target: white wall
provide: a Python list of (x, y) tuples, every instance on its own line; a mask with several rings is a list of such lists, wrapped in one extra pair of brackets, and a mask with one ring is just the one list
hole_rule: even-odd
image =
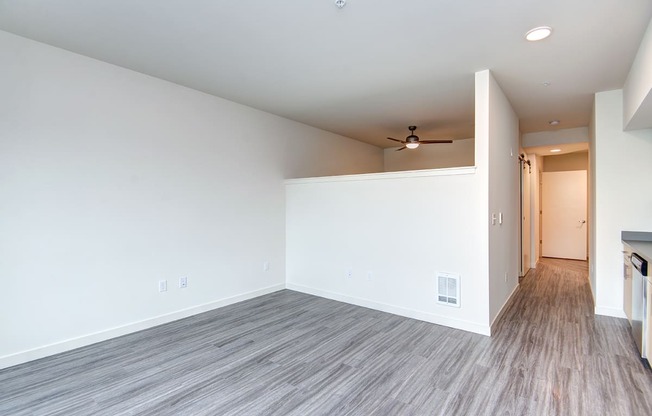
[[(0, 294), (0, 368), (135, 330), (285, 287), (285, 273), (285, 177), (382, 171), (382, 150), (167, 82), (5, 33), (0, 32), (3, 75), (0, 79), (0, 207), (0, 278), (4, 285)], [(180, 291), (175, 284), (180, 275), (189, 277), (189, 288)], [(169, 290), (159, 294), (156, 281), (167, 278)], [(263, 272), (263, 261), (270, 262), (270, 271)]]
[(623, 125), (629, 130), (647, 128), (652, 128), (652, 20), (651, 20), (639, 47), (638, 51), (629, 73), (623, 89)]
[[(481, 175), (486, 165), (488, 182), (487, 193), (488, 208), (486, 214), (488, 219), (489, 275), (489, 315), (491, 323), (496, 319), (518, 284), (519, 266), (519, 224), (520, 220), (519, 207), (519, 166), (518, 162), (519, 134), (518, 119), (508, 100), (489, 71), (476, 72), (476, 164)], [(491, 225), (491, 215), (499, 216), (502, 212), (504, 223)], [(483, 142), (487, 142), (483, 151), (478, 150)]]
[[(486, 252), (486, 240), (477, 239), (477, 229), (484, 226), (484, 216), (478, 217), (478, 181), (473, 168), (454, 169), (310, 179), (287, 181), (287, 288), (484, 334), (489, 334), (486, 265), (478, 257), (478, 253)], [(461, 308), (442, 307), (436, 303), (436, 272), (446, 272), (461, 275)], [(370, 270), (373, 274), (370, 281), (366, 276)]]
[(559, 155), (544, 156), (545, 162), (545, 167), (544, 172), (558, 172), (563, 171), (588, 170), (589, 166), (589, 160), (588, 151), (579, 151), (581, 152), (576, 152)]
[(545, 146), (572, 143), (586, 143), (589, 139), (589, 132), (587, 127), (577, 127), (579, 128), (560, 129), (549, 131), (528, 133), (522, 134), (522, 147), (528, 148), (529, 147)]
[(384, 169), (386, 172), (445, 168), (469, 166), (474, 166), (474, 138), (457, 140), (449, 144), (441, 144), (421, 145), (418, 149), (414, 150), (407, 149), (400, 151), (396, 151), (397, 148), (390, 148), (384, 149)]
[(530, 175), (531, 205), (530, 215), (532, 220), (531, 223), (531, 251), (532, 255), (530, 267), (535, 268), (540, 258), (541, 252), (540, 242), (541, 228), (541, 219), (540, 212), (541, 208), (540, 193), (540, 183), (541, 173), (544, 168), (543, 157), (531, 153), (528, 157), (532, 164), (532, 174)]
[[(649, 192), (652, 175), (652, 164), (649, 159), (652, 154), (652, 129), (624, 132), (622, 122), (623, 100), (622, 89), (595, 94), (595, 133), (591, 148), (595, 163), (590, 163), (594, 170), (595, 190), (592, 194), (595, 199), (594, 219), (595, 223), (595, 264), (596, 313), (614, 316), (625, 317), (623, 310), (623, 280), (621, 230), (652, 231), (652, 192)], [(634, 192), (640, 188), (643, 192)]]
[(595, 212), (596, 202), (595, 193), (596, 189), (595, 172), (595, 164), (596, 160), (595, 155), (595, 139), (596, 122), (595, 118), (596, 108), (596, 103), (594, 98), (589, 126), (589, 173), (588, 177), (589, 187), (588, 197), (589, 203), (589, 255), (589, 277), (594, 303), (597, 298), (596, 287), (596, 275), (595, 271), (596, 255), (596, 229)]
[[(273, 117), (278, 124), (280, 128), (275, 130), (276, 135), (267, 140), (281, 141), (280, 147), (284, 145), (284, 178), (295, 178), (379, 172), (383, 172), (383, 150), (378, 147), (345, 137), (334, 134), (279, 117)], [(258, 139), (264, 140), (265, 132), (259, 130), (255, 133), (263, 136)], [(270, 115), (260, 112), (266, 116)]]

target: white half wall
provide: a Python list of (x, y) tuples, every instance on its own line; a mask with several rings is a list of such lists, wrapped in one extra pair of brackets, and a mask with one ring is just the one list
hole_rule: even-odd
[(434, 169), (458, 167), (470, 166), (474, 166), (474, 138), (457, 140), (449, 144), (441, 144), (421, 145), (416, 150), (405, 149), (401, 151), (396, 151), (397, 148), (390, 148), (384, 149), (384, 168), (386, 172), (402, 171), (426, 169)]
[[(489, 71), (476, 72), (476, 137), (474, 141), (475, 167), (389, 173), (330, 178), (299, 179), (287, 181), (287, 284), (288, 288), (462, 329), (490, 335), (492, 323), (498, 318), (518, 285), (519, 246), (519, 208), (518, 120), (509, 102)], [(437, 271), (461, 275), (461, 307), (457, 309), (437, 304), (435, 295)]]
[(479, 175), (486, 175), (486, 187), (481, 187), (483, 205), (487, 221), (488, 237), (485, 241), (488, 246), (489, 318), (492, 323), (497, 318), (518, 285), (519, 265), (519, 165), (518, 161), (519, 139), (519, 131), (518, 118), (512, 108), (510, 103), (489, 70), (476, 73), (475, 81), (476, 101), (475, 109), (476, 125), (476, 163)]
[[(485, 262), (479, 261), (478, 254), (486, 250), (486, 241), (477, 238), (477, 230), (484, 225), (478, 215), (478, 178), (473, 167), (466, 168), (292, 180), (287, 181), (287, 288), (482, 334), (489, 334), (487, 286)], [(461, 308), (455, 308), (439, 305), (436, 301), (437, 271), (461, 275)]]
[[(0, 112), (0, 275), (0, 368), (148, 327), (285, 287), (285, 177), (325, 175), (382, 171), (383, 150), (164, 81), (12, 35), (0, 31), (2, 66)], [(188, 276), (188, 288), (179, 290), (177, 283), (180, 276)], [(158, 293), (158, 281), (166, 279), (169, 291)], [(263, 271), (263, 262), (269, 262), (269, 271)]]
[(593, 221), (595, 225), (594, 232), (594, 263), (596, 302), (596, 314), (625, 317), (623, 309), (623, 276), (621, 231), (652, 231), (652, 192), (649, 192), (652, 175), (652, 164), (649, 159), (652, 154), (652, 129), (624, 131), (622, 123), (623, 95), (622, 90), (596, 93), (595, 98), (595, 129), (591, 152), (592, 157), (591, 165), (594, 170), (594, 191), (592, 195), (595, 201)]

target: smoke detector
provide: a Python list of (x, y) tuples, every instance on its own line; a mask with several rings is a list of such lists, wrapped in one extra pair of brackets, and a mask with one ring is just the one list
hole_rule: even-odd
[(335, 0), (335, 2), (334, 2), (337, 7), (341, 9), (346, 5), (346, 0)]

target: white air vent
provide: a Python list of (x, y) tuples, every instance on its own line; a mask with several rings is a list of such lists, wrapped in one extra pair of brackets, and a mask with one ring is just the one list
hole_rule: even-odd
[(447, 273), (440, 273), (437, 274), (437, 302), (447, 306), (460, 307), (460, 276)]

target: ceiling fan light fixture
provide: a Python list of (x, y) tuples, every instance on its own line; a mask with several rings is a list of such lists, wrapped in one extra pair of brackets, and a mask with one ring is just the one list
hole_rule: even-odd
[(406, 149), (414, 149), (418, 148), (420, 144), (432, 144), (449, 143), (453, 143), (453, 139), (439, 140), (426, 140), (420, 141), (419, 137), (413, 133), (418, 128), (415, 126), (409, 126), (410, 135), (409, 135), (403, 140), (399, 140), (391, 137), (387, 137), (387, 139), (396, 142), (401, 143), (403, 146), (396, 150), (399, 151)]
[(542, 40), (550, 36), (552, 32), (552, 28), (548, 26), (537, 27), (532, 29), (527, 32), (525, 36), (527, 40), (533, 42)]

